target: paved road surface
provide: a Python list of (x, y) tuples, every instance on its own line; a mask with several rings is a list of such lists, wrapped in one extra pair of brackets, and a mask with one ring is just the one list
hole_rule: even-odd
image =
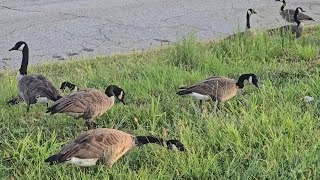
[[(246, 8), (253, 8), (258, 12), (258, 16), (252, 16), (252, 27), (264, 28), (279, 26), (284, 23), (278, 13), (281, 3), (269, 0), (146, 0), (0, 0), (0, 69), (18, 67), (21, 59), (21, 53), (8, 51), (17, 41), (24, 40), (29, 44), (31, 60), (30, 64), (35, 64), (40, 62), (78, 58), (127, 52), (137, 49), (145, 49), (160, 46), (159, 39), (175, 42), (178, 34), (184, 35), (196, 29), (199, 39), (215, 39), (224, 37), (231, 34), (238, 29), (243, 30), (245, 25)], [(320, 0), (288, 0), (287, 8), (302, 7), (319, 22), (320, 20)]]

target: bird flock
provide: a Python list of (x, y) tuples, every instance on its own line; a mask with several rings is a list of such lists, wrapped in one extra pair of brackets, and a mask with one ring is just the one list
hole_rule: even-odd
[[(9, 104), (16, 104), (23, 100), (27, 106), (26, 111), (30, 112), (30, 106), (37, 103), (46, 104), (47, 108), (46, 112), (51, 114), (62, 113), (73, 117), (77, 119), (80, 118), (84, 119), (87, 130), (83, 132), (77, 137), (62, 148), (60, 152), (49, 157), (44, 161), (50, 164), (67, 163), (75, 164), (81, 166), (92, 166), (101, 163), (111, 166), (122, 156), (131, 149), (145, 144), (152, 143), (171, 149), (182, 151), (187, 151), (183, 144), (178, 140), (173, 139), (167, 140), (153, 136), (137, 136), (115, 129), (99, 128), (95, 120), (113, 107), (116, 99), (125, 105), (125, 91), (116, 85), (110, 85), (106, 87), (105, 92), (92, 88), (78, 88), (76, 84), (66, 81), (61, 84), (59, 91), (49, 79), (42, 75), (36, 74), (28, 74), (27, 71), (29, 59), (29, 49), (26, 42), (20, 41), (8, 51), (22, 51), (22, 59), (20, 68), (17, 74), (18, 86), (18, 96), (8, 101)], [(189, 86), (180, 87), (176, 94), (182, 96), (187, 95), (192, 96), (198, 100), (201, 109), (203, 101), (212, 100), (216, 102), (216, 106), (219, 107), (219, 103), (226, 101), (237, 95), (238, 91), (244, 88), (245, 79), (259, 89), (259, 83), (258, 76), (253, 73), (248, 74), (243, 74), (236, 80), (221, 76), (214, 76)], [(283, 3), (279, 12), (282, 18), (287, 21), (295, 24), (269, 30), (273, 34), (276, 30), (292, 32), (297, 38), (302, 35), (303, 25), (301, 21), (310, 20), (315, 21), (310, 17), (300, 12), (305, 12), (300, 6), (295, 9), (284, 9), (286, 5), (285, 0), (275, 0)], [(258, 13), (252, 9), (248, 9), (246, 19), (246, 28), (250, 31), (250, 16)], [(63, 96), (59, 93), (64, 92), (66, 88), (70, 88), (70, 94)], [(50, 100), (54, 104), (49, 105)]]

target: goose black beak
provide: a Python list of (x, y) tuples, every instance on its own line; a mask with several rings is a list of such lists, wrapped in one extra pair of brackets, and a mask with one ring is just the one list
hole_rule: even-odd
[(10, 51), (11, 51), (15, 50), (14, 47), (9, 50)]

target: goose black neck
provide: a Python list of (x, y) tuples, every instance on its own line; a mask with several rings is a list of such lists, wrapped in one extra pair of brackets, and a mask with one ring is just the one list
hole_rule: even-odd
[(22, 59), (21, 66), (19, 70), (20, 74), (23, 75), (27, 75), (28, 60), (29, 58), (29, 50), (27, 45), (26, 43), (22, 51)]
[(159, 145), (163, 145), (163, 141), (164, 141), (163, 139), (152, 136), (136, 136), (136, 140), (135, 144), (138, 146), (140, 146), (150, 143), (158, 144)]
[(298, 18), (299, 11), (297, 8), (294, 14), (294, 19), (298, 26), (299, 26), (301, 22)]
[(246, 28), (249, 29), (250, 29), (250, 15), (248, 11), (247, 13), (246, 22), (247, 20), (246, 24), (247, 22)]
[(238, 80), (236, 84), (240, 89), (244, 88), (244, 81), (248, 79), (249, 79), (250, 75), (251, 74), (245, 74), (241, 75), (238, 79)]
[(284, 11), (284, 9), (286, 5), (286, 4), (285, 0), (281, 1), (283, 2), (283, 4), (280, 9), (282, 11)]
[(114, 89), (117, 87), (115, 85), (111, 85), (109, 86), (108, 86), (105, 92), (105, 94), (109, 97), (114, 96)]

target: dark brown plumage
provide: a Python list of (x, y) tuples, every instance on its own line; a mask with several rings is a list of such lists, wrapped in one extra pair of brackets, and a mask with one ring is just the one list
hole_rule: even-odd
[(21, 66), (17, 75), (18, 83), (18, 90), (19, 94), (27, 105), (27, 111), (29, 111), (30, 105), (38, 102), (42, 103), (46, 103), (50, 100), (55, 101), (60, 98), (61, 98), (58, 91), (50, 81), (50, 80), (45, 77), (42, 75), (34, 75), (36, 74), (27, 75), (27, 70), (29, 58), (29, 51), (28, 46), (25, 42), (21, 41), (16, 43), (14, 47), (9, 50), (10, 51), (15, 50), (22, 51), (23, 56), (22, 59)]
[(128, 151), (136, 146), (140, 146), (145, 144), (152, 143), (158, 144), (166, 147), (169, 149), (173, 149), (175, 147), (181, 151), (186, 151), (186, 150), (181, 142), (177, 140), (172, 140), (164, 141), (163, 139), (151, 136), (134, 136), (125, 132), (113, 129), (101, 128), (97, 128), (99, 129), (90, 130), (82, 133), (74, 140), (68, 143), (59, 153), (49, 157), (44, 161), (51, 164), (67, 162), (68, 163), (76, 164), (82, 166), (91, 166), (95, 165), (99, 161), (109, 166), (111, 166), (121, 157)]
[(107, 88), (105, 93), (93, 88), (82, 89), (62, 98), (55, 102), (52, 106), (47, 109), (47, 113), (50, 112), (51, 114), (60, 113), (64, 113), (71, 116), (75, 118), (82, 118), (86, 120), (86, 123), (89, 129), (94, 128), (92, 127), (97, 125), (93, 122), (95, 118), (99, 117), (103, 114), (113, 106), (115, 101), (114, 96), (116, 96), (120, 101), (124, 103), (123, 100), (125, 95), (122, 89), (114, 85), (107, 86)]

